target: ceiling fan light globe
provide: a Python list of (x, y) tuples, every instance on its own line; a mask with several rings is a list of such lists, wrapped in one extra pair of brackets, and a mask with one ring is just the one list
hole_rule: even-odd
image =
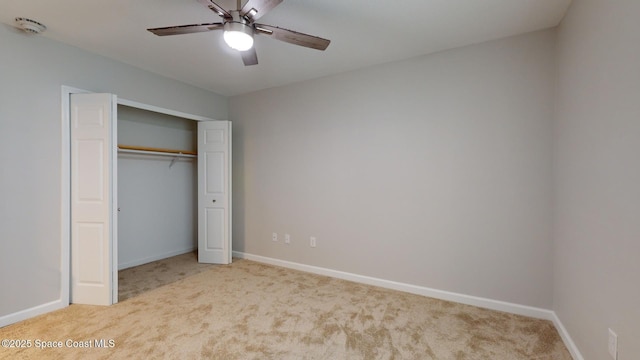
[(252, 48), (253, 44), (253, 34), (252, 29), (248, 26), (244, 24), (235, 22), (229, 22), (224, 25), (224, 32), (223, 36), (225, 41), (230, 48), (240, 51), (246, 51)]
[(241, 32), (233, 31), (224, 31), (224, 39), (228, 46), (229, 46), (233, 49), (240, 51), (246, 51), (250, 49), (253, 45), (253, 39), (251, 36)]

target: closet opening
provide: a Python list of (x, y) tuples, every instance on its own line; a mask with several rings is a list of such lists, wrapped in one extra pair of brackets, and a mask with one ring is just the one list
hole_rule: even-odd
[(118, 301), (122, 301), (141, 293), (180, 279), (209, 266), (209, 264), (198, 264), (197, 255), (197, 121), (118, 104), (117, 110), (117, 126), (118, 152), (117, 169), (118, 187), (117, 191), (118, 205)]

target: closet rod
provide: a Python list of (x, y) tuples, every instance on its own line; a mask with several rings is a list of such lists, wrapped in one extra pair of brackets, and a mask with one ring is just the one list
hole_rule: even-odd
[(197, 153), (192, 151), (186, 150), (180, 150), (161, 148), (146, 147), (123, 145), (118, 145), (119, 152), (130, 153), (139, 153), (159, 155), (173, 156), (190, 157), (196, 157)]
[(121, 153), (143, 154), (144, 154), (160, 156), (166, 156), (176, 158), (180, 157), (183, 158), (197, 158), (197, 155), (187, 154), (176, 153), (156, 152), (152, 151), (136, 150), (123, 149), (119, 149), (118, 152)]

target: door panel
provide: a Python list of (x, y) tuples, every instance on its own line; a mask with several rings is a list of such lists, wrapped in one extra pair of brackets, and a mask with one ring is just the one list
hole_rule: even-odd
[(113, 94), (72, 94), (70, 100), (71, 122), (71, 290), (70, 302), (74, 303), (100, 305), (111, 305), (114, 301), (114, 291), (117, 287), (117, 276), (113, 276), (112, 265), (115, 261), (113, 248), (115, 241), (115, 218), (113, 214), (115, 205), (113, 195), (115, 191), (115, 149), (114, 142), (115, 132), (116, 100)]
[(99, 286), (103, 283), (105, 266), (104, 261), (104, 252), (106, 239), (104, 238), (105, 230), (103, 224), (99, 223), (94, 224), (88, 223), (79, 223), (75, 228), (74, 232), (77, 236), (76, 248), (78, 254), (95, 254), (95, 256), (85, 256), (78, 259), (78, 275), (77, 283), (83, 286), (95, 285)]
[(102, 162), (105, 157), (104, 151), (105, 145), (101, 138), (94, 140), (78, 140), (75, 142), (74, 157), (76, 157), (76, 179), (77, 200), (85, 204), (94, 203), (100, 206), (105, 194), (103, 167), (106, 165)]
[(222, 251), (226, 249), (225, 243), (224, 232), (225, 216), (224, 209), (214, 208), (209, 208), (205, 210), (207, 215), (205, 224), (206, 228), (206, 238), (207, 240), (205, 249), (208, 251), (215, 250)]
[(207, 169), (216, 171), (209, 171), (206, 175), (206, 193), (210, 195), (219, 196), (224, 196), (225, 177), (226, 173), (225, 168), (225, 152), (208, 152), (204, 154)]
[(198, 256), (199, 262), (207, 263), (226, 264), (231, 262), (231, 161), (231, 123), (227, 121), (200, 121), (198, 125)]

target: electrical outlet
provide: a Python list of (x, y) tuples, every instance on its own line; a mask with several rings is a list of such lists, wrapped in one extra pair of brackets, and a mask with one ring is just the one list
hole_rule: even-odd
[(314, 247), (316, 247), (316, 238), (314, 237), (310, 237), (310, 247), (316, 248)]
[(291, 241), (290, 234), (285, 234), (284, 236), (284, 240), (285, 244), (290, 244)]
[(278, 241), (278, 237), (277, 233), (273, 232), (275, 233), (272, 233), (272, 241)]
[(617, 335), (613, 330), (609, 328), (608, 331), (609, 335), (608, 346), (608, 351), (611, 357), (615, 360), (617, 360)]

